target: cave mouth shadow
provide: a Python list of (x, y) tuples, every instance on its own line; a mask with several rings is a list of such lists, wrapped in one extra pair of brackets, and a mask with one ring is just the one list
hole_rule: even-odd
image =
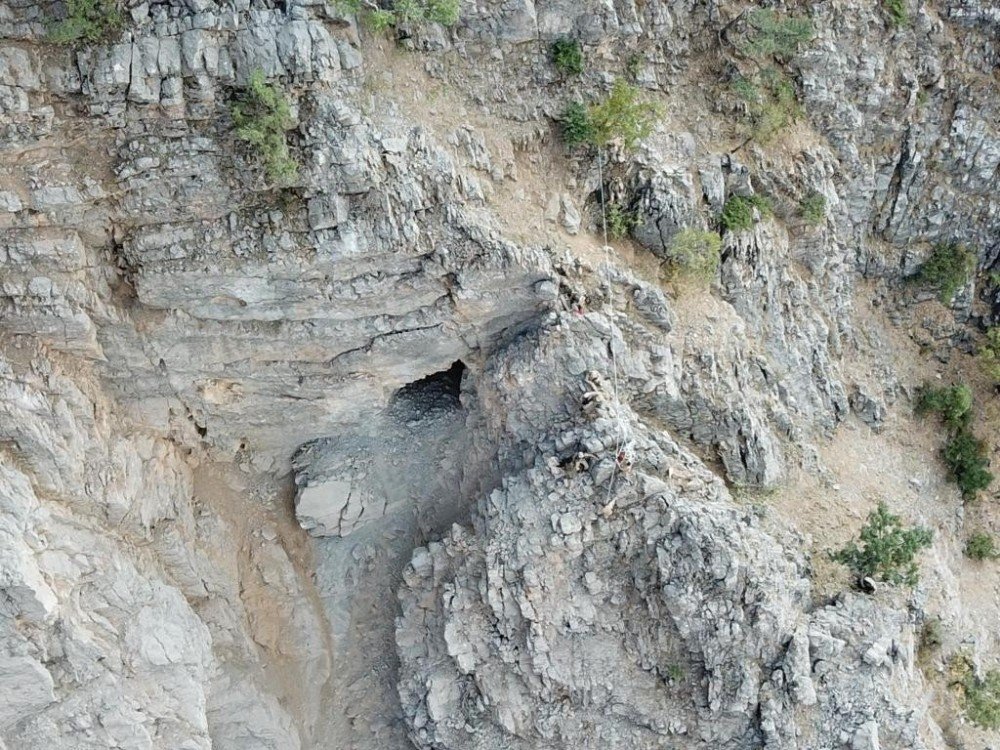
[(446, 369), (433, 373), (403, 386), (391, 397), (387, 411), (389, 415), (401, 421), (411, 421), (442, 412), (452, 412), (462, 410), (461, 396), (462, 384), (467, 368), (462, 360), (457, 360)]

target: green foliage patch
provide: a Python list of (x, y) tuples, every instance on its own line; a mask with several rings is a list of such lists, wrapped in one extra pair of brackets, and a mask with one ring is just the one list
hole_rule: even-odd
[(249, 86), (232, 106), (231, 112), (238, 137), (252, 146), (262, 161), (269, 179), (275, 182), (286, 182), (296, 178), (298, 165), (290, 155), (285, 133), (294, 126), (289, 104), (279, 87), (267, 83), (262, 71), (257, 70), (251, 75)]
[(986, 341), (978, 350), (978, 358), (988, 376), (996, 383), (1000, 383), (1000, 327), (992, 327), (986, 331), (985, 337)]
[(781, 14), (772, 9), (758, 8), (747, 13), (747, 32), (741, 45), (741, 51), (748, 56), (759, 59), (772, 57), (785, 62), (795, 55), (801, 45), (809, 41), (813, 35), (812, 23), (808, 18), (801, 16), (789, 16)]
[(767, 143), (801, 116), (801, 111), (792, 82), (783, 72), (772, 66), (764, 68), (749, 78), (743, 77), (737, 78), (733, 84), (733, 90), (746, 106), (746, 110), (750, 123), (750, 137), (761, 143)]
[(918, 571), (915, 558), (919, 551), (929, 546), (934, 538), (931, 531), (922, 527), (904, 528), (900, 518), (890, 513), (885, 503), (879, 503), (878, 507), (868, 516), (867, 522), (860, 532), (859, 543), (852, 542), (831, 555), (832, 559), (845, 565), (860, 579), (867, 577), (884, 581), (894, 585), (915, 585), (918, 580)]
[(894, 26), (900, 26), (906, 24), (908, 20), (908, 11), (906, 5), (905, 0), (882, 0), (882, 6), (889, 16), (891, 21)]
[(986, 444), (972, 433), (973, 400), (971, 389), (965, 384), (939, 388), (924, 386), (917, 395), (916, 410), (919, 415), (937, 414), (949, 429), (949, 437), (942, 454), (951, 476), (958, 486), (966, 500), (974, 500), (980, 490), (986, 489), (992, 482), (993, 476), (988, 469), (989, 461)]
[(637, 226), (638, 222), (637, 216), (619, 203), (613, 202), (606, 206), (606, 215), (607, 229), (610, 236), (616, 239), (622, 239), (629, 235), (632, 230)]
[(955, 243), (938, 244), (929, 258), (920, 268), (916, 275), (916, 279), (919, 283), (938, 288), (940, 301), (944, 304), (949, 304), (959, 289), (967, 284), (975, 271), (977, 260), (975, 253), (963, 245)]
[(550, 58), (556, 68), (564, 75), (580, 75), (584, 70), (581, 44), (578, 41), (568, 37), (563, 37), (554, 41), (550, 50)]
[(83, 42), (95, 43), (108, 38), (124, 26), (124, 16), (117, 0), (66, 0), (66, 17), (48, 27), (48, 38), (58, 44), (67, 45)]
[(990, 559), (996, 559), (998, 555), (995, 541), (991, 535), (981, 531), (977, 531), (970, 535), (967, 541), (965, 549), (965, 554), (970, 558), (979, 561)]
[(662, 113), (659, 106), (642, 98), (639, 89), (618, 78), (607, 98), (588, 107), (577, 101), (569, 104), (560, 118), (565, 142), (571, 146), (586, 144), (603, 147), (616, 143), (629, 150), (634, 149), (640, 141), (650, 134), (656, 119)]
[(804, 197), (799, 203), (799, 214), (805, 222), (811, 225), (818, 225), (824, 221), (826, 214), (826, 198), (820, 193), (813, 191)]
[(766, 197), (756, 194), (748, 197), (736, 195), (729, 198), (724, 205), (720, 219), (722, 227), (727, 231), (743, 231), (751, 229), (756, 222), (756, 213), (762, 218), (770, 216), (772, 212), (770, 202)]
[(358, 14), (364, 23), (377, 32), (401, 24), (415, 24), (436, 23), (446, 26), (451, 26), (458, 22), (460, 14), (460, 0), (395, 0), (390, 8), (382, 8), (372, 0), (334, 0), (334, 4), (342, 11)]
[(711, 279), (718, 270), (721, 256), (721, 237), (713, 232), (689, 228), (679, 231), (673, 238), (668, 254), (674, 268), (680, 275), (700, 279)]
[(975, 724), (985, 729), (992, 730), (1000, 729), (1000, 670), (989, 670), (983, 676), (976, 675), (970, 656), (965, 654), (954, 658), (951, 663), (952, 673), (961, 692), (962, 705), (967, 716)]

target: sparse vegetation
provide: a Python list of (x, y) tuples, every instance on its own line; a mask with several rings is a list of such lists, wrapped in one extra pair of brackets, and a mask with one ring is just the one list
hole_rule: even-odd
[(743, 231), (751, 229), (756, 222), (755, 211), (762, 219), (772, 214), (770, 202), (766, 197), (759, 195), (753, 195), (748, 197), (736, 195), (729, 198), (725, 204), (720, 219), (722, 227), (727, 231)]
[(919, 415), (936, 414), (951, 428), (956, 430), (969, 425), (971, 420), (973, 397), (971, 389), (964, 383), (947, 387), (933, 387), (926, 385), (921, 388), (917, 395), (916, 410)]
[(940, 301), (944, 304), (949, 304), (959, 289), (967, 284), (975, 270), (977, 261), (975, 253), (963, 245), (955, 243), (939, 244), (928, 259), (920, 268), (916, 275), (916, 279), (919, 283), (938, 288)]
[(965, 500), (974, 500), (979, 491), (991, 485), (993, 476), (988, 469), (989, 461), (985, 443), (976, 437), (972, 431), (973, 402), (971, 389), (965, 383), (941, 388), (924, 386), (917, 395), (916, 412), (922, 415), (933, 413), (938, 414), (949, 429), (949, 437), (942, 454), (951, 476), (958, 485)]
[(596, 137), (594, 127), (587, 107), (579, 102), (571, 102), (564, 111), (560, 119), (564, 141), (571, 147), (594, 142)]
[(747, 32), (741, 45), (741, 51), (748, 56), (759, 59), (773, 57), (783, 62), (794, 56), (801, 45), (809, 41), (813, 35), (813, 28), (809, 19), (801, 16), (784, 16), (771, 9), (754, 9), (747, 14)]
[(993, 730), (1000, 729), (1000, 670), (989, 670), (982, 677), (976, 674), (971, 658), (965, 653), (951, 659), (951, 672), (955, 683), (961, 692), (962, 704), (966, 714), (973, 723), (985, 729)]
[(991, 535), (981, 531), (976, 531), (968, 538), (965, 549), (965, 555), (972, 559), (979, 561), (996, 559), (998, 555), (995, 542)]
[(818, 225), (824, 221), (826, 214), (826, 199), (820, 192), (812, 191), (799, 202), (799, 214), (806, 223), (812, 225)]
[(993, 327), (987, 330), (985, 338), (986, 342), (982, 345), (978, 351), (978, 358), (988, 376), (996, 383), (1000, 383), (1000, 327)]
[(679, 274), (690, 277), (704, 279), (711, 279), (718, 269), (720, 261), (721, 239), (717, 233), (690, 228), (682, 230), (675, 235), (670, 246), (669, 256), (673, 266)]
[(921, 661), (926, 661), (930, 654), (940, 648), (943, 642), (941, 627), (941, 622), (939, 618), (933, 618), (925, 621), (921, 629), (918, 642), (918, 656)]
[(905, 0), (882, 0), (882, 6), (889, 16), (891, 21), (894, 26), (900, 26), (906, 24), (908, 20), (908, 12), (906, 7)]
[(554, 65), (564, 76), (581, 74), (584, 68), (581, 44), (576, 40), (566, 37), (562, 37), (553, 42), (550, 52), (550, 56)]
[(623, 239), (634, 229), (638, 222), (635, 213), (630, 211), (617, 202), (607, 204), (606, 211), (607, 230), (610, 236), (616, 239)]
[(789, 78), (775, 67), (766, 67), (750, 78), (740, 77), (733, 84), (733, 90), (745, 104), (750, 121), (750, 138), (761, 143), (768, 143), (780, 132), (793, 123), (801, 114), (794, 87)]
[(267, 83), (262, 71), (255, 71), (251, 76), (248, 89), (241, 94), (231, 110), (237, 136), (254, 148), (263, 164), (268, 178), (275, 182), (287, 182), (297, 175), (298, 165), (290, 155), (285, 135), (294, 125), (288, 102), (278, 87)]
[(859, 581), (865, 578), (875, 578), (896, 585), (915, 585), (919, 579), (915, 557), (920, 550), (930, 545), (933, 537), (931, 531), (922, 527), (904, 528), (900, 518), (890, 513), (885, 503), (879, 503), (878, 507), (869, 515), (867, 523), (860, 532), (860, 545), (853, 541), (832, 555), (832, 559), (845, 565), (855, 574)]
[(334, 0), (334, 4), (342, 11), (358, 14), (364, 23), (377, 32), (401, 24), (437, 23), (446, 26), (454, 25), (458, 21), (460, 13), (460, 0), (395, 0), (390, 8), (382, 8), (373, 0)]
[(651, 133), (654, 122), (661, 109), (654, 103), (643, 100), (637, 88), (620, 79), (615, 82), (610, 95), (605, 100), (587, 107), (577, 101), (568, 105), (561, 118), (564, 139), (570, 147), (586, 143), (602, 148), (616, 142), (626, 149), (633, 149), (640, 141)]
[(48, 37), (54, 43), (67, 45), (82, 42), (94, 43), (109, 38), (124, 26), (124, 16), (117, 0), (66, 0), (66, 17), (48, 27)]

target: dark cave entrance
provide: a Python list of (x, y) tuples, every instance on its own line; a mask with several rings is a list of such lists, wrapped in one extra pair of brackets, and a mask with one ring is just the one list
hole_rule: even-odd
[(419, 418), (432, 412), (461, 410), (462, 406), (460, 398), (463, 378), (468, 368), (461, 360), (457, 360), (447, 369), (433, 373), (400, 388), (390, 400), (389, 412), (398, 418), (409, 419)]

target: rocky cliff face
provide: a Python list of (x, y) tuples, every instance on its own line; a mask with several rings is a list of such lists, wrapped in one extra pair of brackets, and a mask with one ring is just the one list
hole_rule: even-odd
[[(8, 0), (0, 12), (0, 748), (287, 750), (297, 748), (989, 748), (996, 738), (963, 720), (948, 689), (947, 658), (969, 651), (983, 670), (999, 659), (997, 571), (962, 559), (969, 523), (994, 524), (989, 503), (967, 510), (936, 459), (937, 437), (911, 416), (910, 395), (922, 379), (968, 372), (978, 330), (996, 321), (1000, 143), (996, 79), (1000, 13), (987, 1), (913, 3), (897, 26), (881, 3), (840, 0), (809, 4), (812, 38), (782, 63), (802, 111), (774, 140), (746, 139), (745, 111), (728, 84), (749, 64), (734, 51), (749, 8), (738, 3), (525, 0), (462, 2), (460, 22), (375, 33), (324, 0), (177, 0), (123, 3), (125, 28), (99, 43), (56, 47), (46, 31), (64, 5)], [(853, 535), (878, 500), (937, 533), (917, 588), (858, 593), (824, 553)], [(600, 98), (616, 78), (630, 78), (662, 109), (651, 134), (635, 149), (567, 150), (553, 121), (570, 101)], [(230, 104), (258, 70), (292, 102), (291, 151), (301, 165), (292, 183), (275, 187), (233, 132)], [(664, 279), (678, 231), (715, 228), (727, 199), (769, 195), (774, 211), (748, 230), (723, 232), (720, 267), (706, 284)], [(948, 306), (904, 280), (944, 241), (975, 248), (978, 269)], [(562, 35), (581, 40), (587, 69), (575, 78), (552, 67), (549, 45)], [(601, 200), (629, 214), (628, 238), (602, 239)], [(941, 650), (918, 660), (918, 634), (929, 620), (942, 622)], [(802, 222), (796, 206), (808, 195), (823, 195), (827, 211), (817, 225)]]

